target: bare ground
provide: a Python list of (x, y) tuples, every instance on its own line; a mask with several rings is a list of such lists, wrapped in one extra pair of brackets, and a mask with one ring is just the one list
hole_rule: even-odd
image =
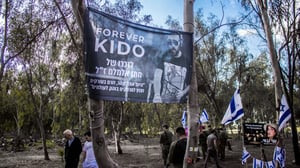
[[(163, 168), (163, 162), (161, 158), (160, 148), (158, 142), (158, 138), (140, 138), (134, 142), (124, 141), (122, 142), (122, 146), (123, 154), (119, 155), (115, 153), (113, 145), (109, 145), (108, 148), (111, 154), (111, 157), (123, 168)], [(32, 148), (22, 152), (5, 152), (0, 150), (0, 168), (64, 168), (64, 163), (58, 153), (59, 148), (49, 149), (50, 161), (44, 160), (43, 155), (43, 151), (35, 148)], [(232, 145), (233, 151), (226, 150), (226, 157), (225, 161), (220, 161), (222, 166), (225, 168), (230, 167), (243, 167), (240, 160), (242, 153), (242, 146), (240, 140), (237, 139), (232, 141)], [(286, 167), (289, 168), (300, 168), (294, 164), (293, 165), (294, 155), (290, 138), (285, 140), (287, 154)], [(259, 158), (261, 153), (261, 148), (258, 146), (246, 146), (252, 157)], [(272, 150), (275, 148), (265, 148), (267, 154), (267, 158), (272, 158)], [(203, 163), (205, 162), (201, 159), (193, 166), (199, 168), (204, 167)], [(213, 162), (209, 162), (207, 167), (212, 168), (216, 167)], [(252, 158), (248, 160), (248, 168), (252, 167)]]

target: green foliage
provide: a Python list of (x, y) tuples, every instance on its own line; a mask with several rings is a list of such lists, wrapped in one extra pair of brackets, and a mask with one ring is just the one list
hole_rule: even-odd
[[(48, 139), (47, 138), (46, 143), (47, 148), (52, 149), (56, 148), (57, 145), (56, 144), (53, 140)], [(39, 140), (35, 142), (31, 145), (34, 146), (38, 149), (43, 149), (43, 147), (42, 140)]]
[(251, 54), (246, 46), (247, 42), (241, 37), (237, 33), (238, 28), (236, 24), (221, 29), (219, 28), (220, 20), (214, 15), (210, 15), (206, 21), (203, 17), (202, 12), (200, 9), (195, 16), (195, 33), (199, 38), (194, 48), (195, 53), (198, 61), (196, 64), (197, 70), (198, 90), (200, 94), (201, 109), (205, 107), (211, 117), (213, 124), (218, 123), (222, 118), (228, 106), (229, 101), (235, 89), (239, 87), (241, 90), (241, 96), (245, 113), (245, 118), (253, 122), (270, 121), (274, 121), (274, 99), (272, 99), (273, 87), (270, 86), (271, 80), (270, 75), (271, 71), (268, 60), (265, 54), (257, 55)]
[[(85, 82), (83, 50), (81, 42), (74, 44), (71, 39), (71, 35), (75, 39), (81, 39), (77, 28), (69, 4), (62, 2), (58, 4), (62, 8), (70, 30), (68, 30), (54, 3), (50, 1), (41, 1), (37, 4), (27, 0), (13, 3), (10, 9), (7, 51), (11, 59), (5, 67), (4, 79), (0, 84), (0, 135), (14, 131), (14, 135), (19, 133), (24, 136), (35, 135), (40, 135), (39, 122), (41, 121), (46, 134), (51, 134), (55, 138), (61, 138), (63, 130), (70, 128), (80, 135), (89, 128), (89, 117), (87, 97)], [(245, 111), (245, 117), (250, 121), (274, 121), (274, 89), (272, 85), (271, 71), (267, 53), (263, 52), (258, 55), (253, 55), (247, 47), (247, 43), (237, 32), (239, 27), (233, 26), (214, 30), (220, 23), (220, 19), (212, 14), (206, 20), (200, 8), (195, 15), (195, 39), (201, 39), (194, 46), (194, 53), (196, 57), (199, 103), (200, 112), (204, 107), (208, 111), (213, 123), (219, 123), (227, 107), (235, 88), (240, 87), (242, 99)], [(181, 124), (182, 111), (186, 108), (186, 104), (158, 104), (111, 102), (105, 102), (105, 121), (106, 131), (111, 134), (113, 130), (112, 124), (120, 122), (120, 132), (125, 133), (133, 133), (157, 135), (161, 130), (161, 125), (166, 122), (173, 130)], [(152, 19), (151, 15), (140, 16), (143, 5), (138, 0), (118, 0), (113, 3), (107, 0), (100, 4), (94, 4), (98, 9), (122, 18), (145, 24), (151, 24)], [(169, 16), (165, 22), (171, 30), (183, 30), (179, 21)], [(294, 108), (299, 102), (299, 90), (300, 82), (299, 78), (295, 78)], [(296, 116), (300, 116), (299, 109), (295, 109)], [(53, 147), (52, 143), (47, 141), (47, 147)], [(299, 66), (296, 66), (294, 72), (299, 72)], [(288, 52), (282, 53), (285, 57)], [(285, 79), (289, 76), (286, 72)], [(288, 60), (283, 58), (282, 62)]]
[(64, 159), (64, 148), (59, 148), (57, 151), (58, 156), (62, 157), (61, 158), (62, 163)]
[(101, 6), (98, 2), (90, 3), (90, 6), (94, 7), (112, 15), (122, 18), (126, 20), (133, 21), (137, 23), (146, 24), (144, 25), (150, 24), (152, 20), (152, 16), (148, 14), (146, 15), (141, 16), (140, 13), (141, 9), (142, 11), (143, 6), (140, 1), (136, 0), (125, 0), (127, 1), (121, 0), (116, 0), (113, 4), (111, 1), (107, 0), (106, 0), (100, 4), (102, 4)]

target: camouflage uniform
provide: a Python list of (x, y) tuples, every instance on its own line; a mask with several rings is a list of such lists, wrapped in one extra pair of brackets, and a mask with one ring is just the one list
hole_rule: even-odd
[(222, 129), (221, 131), (220, 129), (219, 138), (219, 151), (220, 159), (223, 160), (225, 159), (225, 149), (227, 142), (228, 137), (227, 134), (226, 130)]
[(162, 155), (164, 162), (165, 167), (167, 164), (167, 160), (169, 152), (170, 146), (172, 142), (172, 139), (173, 135), (169, 130), (166, 130), (161, 134), (160, 138), (160, 142), (162, 151)]
[(207, 150), (207, 142), (206, 144), (208, 133), (207, 131), (204, 131), (200, 133), (199, 138), (199, 144), (201, 147), (202, 154), (204, 159), (205, 159)]

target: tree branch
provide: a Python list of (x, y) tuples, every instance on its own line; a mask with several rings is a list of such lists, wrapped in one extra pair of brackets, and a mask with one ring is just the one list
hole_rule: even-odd
[(221, 24), (218, 26), (213, 28), (203, 35), (197, 40), (194, 42), (194, 46), (196, 44), (201, 40), (207, 35), (224, 26), (231, 25), (236, 25), (242, 23), (252, 12), (252, 11), (250, 12), (245, 16), (241, 18), (242, 19), (236, 22), (232, 22), (230, 23)]
[(58, 0), (54, 0), (55, 4), (59, 11), (66, 26), (68, 30), (72, 41), (76, 49), (77, 47), (77, 45), (75, 40), (74, 35), (73, 35), (71, 30), (69, 24), (68, 24), (64, 14), (61, 9), (57, 1)]

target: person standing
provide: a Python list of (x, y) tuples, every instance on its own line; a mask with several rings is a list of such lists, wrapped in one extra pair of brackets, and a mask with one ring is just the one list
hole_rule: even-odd
[(228, 136), (224, 126), (220, 129), (219, 138), (219, 150), (218, 150), (219, 152), (220, 160), (225, 160), (225, 149), (227, 144), (228, 138)]
[(208, 131), (204, 130), (201, 130), (200, 134), (199, 135), (199, 144), (201, 147), (202, 155), (204, 160), (206, 157), (207, 148), (207, 144), (206, 140), (207, 142)]
[(173, 135), (169, 130), (169, 126), (166, 124), (165, 124), (161, 127), (163, 128), (163, 132), (160, 137), (160, 144), (162, 151), (162, 155), (164, 163), (165, 168), (167, 165), (167, 158), (168, 156), (171, 143), (172, 143)]
[(77, 168), (78, 166), (79, 161), (81, 152), (82, 152), (82, 147), (80, 139), (77, 137), (75, 137), (70, 129), (68, 129), (63, 132), (64, 136), (66, 139), (67, 140), (65, 144), (65, 163), (65, 168)]
[(212, 157), (213, 157), (215, 161), (218, 168), (221, 168), (220, 164), (219, 166), (218, 157), (218, 153), (217, 148), (218, 150), (217, 144), (217, 140), (216, 131), (214, 128), (208, 136), (207, 139), (207, 145), (208, 149), (207, 154), (205, 161), (204, 167), (206, 168), (207, 166), (207, 162), (211, 156)]
[(89, 131), (84, 134), (84, 135), (86, 139), (86, 143), (85, 141), (82, 152), (83, 157), (82, 155), (83, 162), (82, 167), (85, 168), (98, 168), (98, 165), (96, 161), (94, 153), (92, 140), (91, 133), (90, 131)]
[(173, 165), (173, 168), (182, 168), (183, 166), (184, 159), (186, 148), (187, 142), (187, 138), (185, 133), (185, 129), (182, 127), (178, 127), (176, 130), (176, 134), (178, 138), (178, 140), (173, 142), (172, 143), (170, 147), (170, 151), (168, 157), (168, 162), (167, 166)]

